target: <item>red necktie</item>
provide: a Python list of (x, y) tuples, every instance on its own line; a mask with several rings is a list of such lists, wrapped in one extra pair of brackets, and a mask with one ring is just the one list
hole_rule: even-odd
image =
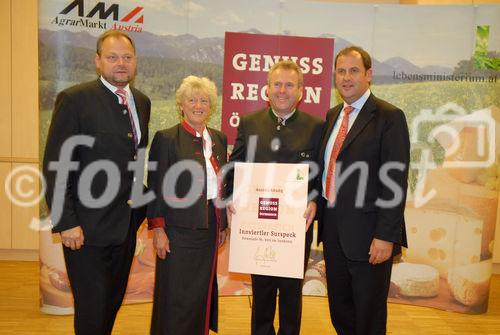
[(329, 161), (327, 174), (326, 179), (326, 196), (329, 201), (329, 203), (333, 204), (335, 200), (336, 195), (335, 188), (335, 171), (336, 161), (343, 143), (346, 137), (348, 131), (349, 115), (353, 110), (353, 106), (346, 106), (344, 109), (344, 116), (334, 143), (331, 153)]
[(138, 145), (138, 138), (136, 129), (134, 121), (132, 115), (131, 110), (128, 103), (127, 94), (125, 90), (121, 88), (120, 88), (115, 91), (115, 92), (121, 99), (121, 103), (126, 106), (131, 124), (132, 132), (134, 140), (135, 145), (136, 149)]

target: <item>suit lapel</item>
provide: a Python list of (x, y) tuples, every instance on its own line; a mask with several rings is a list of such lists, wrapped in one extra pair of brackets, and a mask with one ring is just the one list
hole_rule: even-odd
[(368, 123), (374, 116), (374, 112), (376, 109), (375, 104), (373, 98), (373, 94), (371, 94), (358, 115), (353, 125), (347, 134), (346, 138), (344, 142), (340, 151), (341, 152), (347, 148), (352, 142), (360, 133)]
[(102, 93), (97, 96), (102, 100), (103, 107), (104, 106), (114, 113), (115, 108), (112, 106), (118, 106), (119, 102), (117, 95), (107, 88), (104, 84), (99, 78), (95, 83), (96, 84), (96, 88)]
[(332, 132), (335, 123), (343, 107), (343, 104), (339, 104), (341, 105), (336, 106), (333, 110), (331, 117), (326, 120), (327, 122), (324, 133), (323, 139), (320, 150), (320, 157), (324, 157), (327, 144)]
[(100, 113), (106, 112), (106, 120), (110, 120), (108, 125), (105, 125), (113, 130), (117, 133), (122, 133), (124, 124), (129, 125), (131, 122), (124, 123), (122, 116), (121, 118), (123, 106), (119, 102), (117, 95), (104, 85), (104, 83), (98, 78), (95, 83), (97, 92), (98, 92), (97, 97), (100, 101)]

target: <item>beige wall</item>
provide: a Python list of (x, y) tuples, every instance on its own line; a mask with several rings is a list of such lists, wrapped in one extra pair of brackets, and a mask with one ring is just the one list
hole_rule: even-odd
[(0, 69), (1, 76), (0, 77), (0, 101), (2, 101), (2, 107), (0, 110), (0, 162), (4, 162), (8, 160), (7, 158), (11, 156), (11, 82), (12, 78), (11, 73), (11, 26), (10, 1), (0, 0), (0, 44), (4, 50), (1, 54)]
[[(0, 259), (6, 255), (12, 255), (11, 250), (38, 250), (38, 234), (28, 227), (32, 217), (38, 217), (38, 207), (26, 208), (13, 205), (8, 199), (3, 188), (3, 182), (12, 169), (20, 167), (37, 167), (39, 159), (38, 146), (39, 138), (38, 121), (38, 40), (37, 33), (38, 25), (37, 0), (0, 0), (0, 44), (3, 48), (0, 64), (0, 100), (2, 104), (0, 111), (0, 179), (2, 183), (0, 191)], [(355, 2), (364, 3), (444, 4), (471, 4), (500, 3), (500, 0), (462, 1), (455, 0), (443, 1), (422, 0), (418, 1), (395, 1), (391, 0), (379, 1), (365, 1), (361, 0)], [(494, 261), (500, 263), (500, 226), (497, 221), (496, 239), (499, 243), (495, 246)], [(34, 191), (38, 191), (38, 185), (34, 183), (23, 184), (25, 189), (31, 187)], [(24, 251), (19, 251), (23, 256), (28, 254)], [(352, 1), (336, 1), (331, 2), (352, 2)], [(15, 179), (11, 184), (15, 184)]]
[[(37, 0), (0, 0), (0, 42), (3, 48), (0, 65), (0, 100), (2, 104), (0, 111), (0, 178), (2, 182), (0, 190), (0, 249), (38, 250), (38, 236), (37, 232), (29, 228), (32, 217), (38, 217), (38, 206), (32, 207), (24, 207), (11, 204), (3, 187), (7, 176), (12, 170), (27, 167), (38, 167), (38, 133), (38, 39), (37, 35), (38, 25)], [(24, 192), (37, 192), (38, 184), (36, 180), (20, 180), (14, 178), (8, 187), (12, 192), (18, 184)]]
[(11, 47), (12, 57), (11, 61), (12, 77), (12, 155), (15, 161), (38, 163), (38, 149), (38, 55), (38, 13), (36, 0), (23, 0), (19, 1), (11, 0), (11, 28)]
[(320, 2), (345, 3), (376, 4), (417, 4), (426, 5), (430, 4), (435, 5), (446, 5), (469, 4), (496, 4), (500, 3), (500, 0), (370, 0), (309, 0), (307, 1)]
[(496, 4), (500, 3), (500, 1), (498, 0), (443, 0), (400, 0), (402, 1), (398, 1), (402, 4), (419, 4), (423, 5), (427, 4), (446, 5), (468, 4)]

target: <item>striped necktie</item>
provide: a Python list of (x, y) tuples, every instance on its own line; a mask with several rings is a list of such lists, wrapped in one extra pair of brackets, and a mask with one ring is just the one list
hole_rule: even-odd
[(128, 115), (130, 120), (134, 142), (136, 149), (138, 146), (138, 138), (136, 129), (131, 110), (128, 103), (127, 94), (125, 90), (121, 88), (120, 88), (115, 91), (115, 93), (120, 97), (121, 101), (121, 104), (125, 105), (127, 107)]

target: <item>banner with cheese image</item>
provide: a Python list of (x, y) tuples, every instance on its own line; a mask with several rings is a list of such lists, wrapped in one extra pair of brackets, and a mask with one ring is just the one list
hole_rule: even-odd
[[(486, 313), (488, 302), (489, 284), (492, 271), (492, 256), (495, 224), (497, 216), (499, 183), (497, 177), (499, 150), (496, 122), (500, 121), (500, 114), (497, 109), (493, 108), (467, 113), (457, 113), (454, 118), (447, 114), (450, 121), (434, 129), (432, 135), (446, 152), (442, 164), (426, 171), (424, 194), (432, 194), (432, 199), (420, 207), (415, 206), (415, 198), (409, 199), (405, 212), (405, 216), (409, 247), (405, 250), (399, 263), (394, 264), (390, 291), (391, 301), (435, 307), (442, 309), (466, 313)], [(454, 105), (447, 105), (445, 110), (453, 109)]]
[[(270, 66), (280, 54), (296, 61), (306, 73), (303, 110), (319, 115), (341, 102), (330, 77), (334, 57), (343, 47), (361, 45), (372, 55), (373, 81), (370, 88), (375, 95), (402, 109), (410, 126), (423, 109), (431, 109), (441, 124), (446, 124), (473, 111), (489, 106), (500, 106), (500, 73), (497, 67), (486, 66), (500, 58), (500, 5), (453, 6), (438, 6), (334, 3), (326, 1), (272, 1), (255, 2), (228, 0), (187, 2), (183, 0), (134, 2), (129, 0), (109, 1), (42, 0), (38, 2), (39, 14), (38, 23), (40, 153), (43, 154), (56, 93), (77, 83), (96, 79), (94, 60), (97, 36), (108, 29), (126, 29), (136, 41), (139, 63), (135, 85), (152, 99), (152, 108), (149, 138), (158, 130), (171, 127), (180, 121), (175, 109), (175, 91), (184, 77), (191, 74), (208, 77), (216, 83), (218, 90), (218, 107), (209, 120), (209, 127), (224, 130), (229, 124), (234, 134), (241, 115), (265, 105), (265, 77)], [(427, 173), (424, 189), (438, 191), (435, 199), (423, 207), (414, 206), (409, 196), (407, 217), (410, 245), (393, 277), (392, 301), (471, 313), (485, 310), (485, 300), (470, 307), (471, 299), (460, 299), (459, 289), (454, 288), (455, 294), (442, 295), (457, 285), (448, 284), (448, 278), (459, 284), (465, 273), (477, 273), (479, 278), (464, 278), (468, 285), (464, 296), (484, 297), (485, 278), (489, 278), (489, 261), (491, 257), (498, 201), (496, 168), (444, 166), (444, 162), (462, 162), (461, 156), (472, 156), (478, 129), (457, 127), (461, 143), (468, 144), (448, 156), (436, 157), (437, 166)], [(50, 313), (72, 313), (71, 294), (62, 256), (60, 240), (48, 232), (40, 232), (40, 292), (42, 311)], [(140, 231), (126, 302), (150, 301), (154, 280), (155, 251), (146, 228)], [(251, 295), (250, 275), (228, 272), (230, 240), (219, 249), (218, 268), (219, 295)], [(327, 286), (322, 244), (317, 245), (315, 239), (304, 278), (303, 295), (326, 296)], [(227, 36), (241, 38), (234, 41), (230, 67), (224, 68)], [(452, 101), (463, 110), (457, 114), (446, 110), (441, 115), (434, 110)], [(410, 170), (410, 193), (414, 191), (416, 167)], [(434, 140), (433, 148), (444, 151), (446, 138), (442, 144)], [(220, 105), (230, 99), (235, 104), (227, 110)], [(351, 25), (353, 16), (369, 24)], [(47, 217), (47, 208), (41, 203), (40, 217)], [(122, 21), (130, 13), (136, 13), (134, 18)], [(418, 154), (412, 154), (412, 163), (419, 160)], [(244, 42), (243, 37), (254, 46), (250, 49)], [(419, 144), (412, 141), (412, 152)]]

